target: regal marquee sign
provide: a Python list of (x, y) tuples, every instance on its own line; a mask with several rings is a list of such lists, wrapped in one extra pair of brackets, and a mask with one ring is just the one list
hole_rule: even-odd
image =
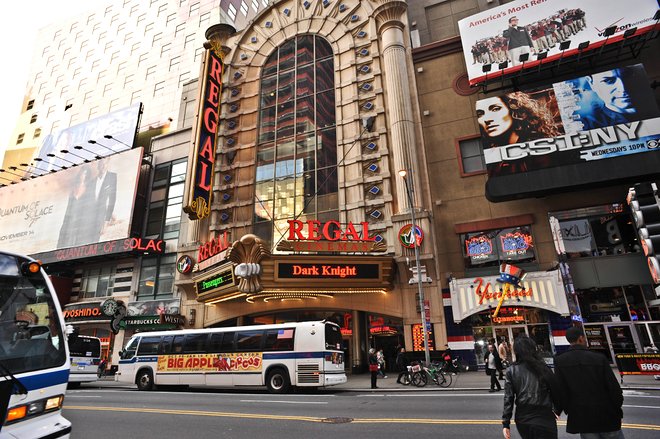
[(188, 170), (188, 176), (189, 186), (183, 210), (188, 214), (191, 220), (199, 220), (209, 216), (212, 196), (212, 183), (217, 143), (217, 133), (219, 121), (219, 110), (222, 85), (223, 63), (222, 55), (217, 53), (212, 49), (207, 49), (203, 66), (202, 81), (200, 81), (199, 104), (196, 128), (193, 132), (194, 153), (189, 157)]
[(506, 293), (502, 284), (498, 282), (496, 276), (455, 279), (450, 283), (451, 301), (454, 321), (459, 322), (474, 314), (490, 309), (495, 309), (504, 294), (503, 305), (508, 306), (519, 306), (540, 308), (566, 316), (570, 314), (560, 274), (557, 270), (546, 272), (530, 272), (518, 287), (512, 287)]
[(351, 222), (344, 225), (334, 220), (323, 222), (312, 220), (304, 222), (299, 220), (288, 220), (289, 226), (287, 240), (279, 243), (276, 249), (281, 251), (302, 252), (381, 252), (387, 251), (387, 246), (383, 241), (369, 235), (369, 222), (362, 222), (357, 226)]

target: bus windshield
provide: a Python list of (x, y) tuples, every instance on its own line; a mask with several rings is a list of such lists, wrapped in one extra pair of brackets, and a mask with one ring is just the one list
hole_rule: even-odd
[(28, 259), (6, 254), (0, 254), (0, 361), (11, 373), (16, 374), (64, 365), (66, 358), (65, 344), (58, 313), (46, 282), (40, 269), (37, 273), (24, 274), (23, 264), (29, 263)]

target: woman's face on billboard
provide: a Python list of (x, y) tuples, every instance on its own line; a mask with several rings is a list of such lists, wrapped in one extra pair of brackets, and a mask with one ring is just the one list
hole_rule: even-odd
[(476, 111), (478, 122), (485, 133), (490, 137), (498, 137), (505, 133), (511, 128), (513, 121), (509, 109), (499, 97), (492, 97), (477, 102), (476, 107)]

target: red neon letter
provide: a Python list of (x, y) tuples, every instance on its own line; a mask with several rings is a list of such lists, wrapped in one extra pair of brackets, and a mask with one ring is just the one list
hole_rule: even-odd
[(208, 132), (215, 134), (217, 129), (217, 122), (218, 116), (216, 110), (213, 108), (207, 108), (204, 112), (204, 125)]
[(212, 163), (214, 163), (214, 158), (213, 143), (212, 138), (213, 140), (213, 136), (207, 136), (207, 137), (202, 148), (199, 153), (199, 156), (205, 158)]
[(298, 220), (288, 220), (289, 226), (289, 234), (288, 239), (291, 240), (297, 240), (295, 239), (303, 240), (305, 239), (301, 232), (303, 227), (303, 223)]
[(218, 85), (213, 82), (209, 82), (208, 85), (208, 94), (207, 101), (215, 108), (217, 108), (219, 104), (219, 92), (220, 90)]
[(200, 161), (199, 164), (201, 167), (199, 173), (199, 181), (197, 185), (202, 189), (206, 191), (210, 191), (211, 177), (211, 173), (208, 169), (208, 165), (205, 161)]
[(215, 80), (218, 84), (222, 84), (222, 65), (219, 59), (212, 55), (210, 58), (211, 60), (211, 70), (209, 76), (210, 78)]

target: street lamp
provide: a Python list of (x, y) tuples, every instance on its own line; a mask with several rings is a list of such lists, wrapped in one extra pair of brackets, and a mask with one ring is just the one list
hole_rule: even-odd
[(430, 356), (428, 338), (428, 333), (426, 323), (424, 303), (424, 296), (422, 284), (422, 274), (421, 270), (419, 246), (416, 237), (416, 230), (417, 232), (415, 213), (412, 193), (413, 191), (411, 181), (409, 184), (407, 176), (409, 171), (403, 170), (398, 171), (399, 176), (403, 178), (406, 187), (406, 191), (411, 213), (411, 217), (414, 252), (417, 274), (417, 280), (420, 310), (423, 333), (424, 341), (425, 358), (426, 364), (430, 364)]

